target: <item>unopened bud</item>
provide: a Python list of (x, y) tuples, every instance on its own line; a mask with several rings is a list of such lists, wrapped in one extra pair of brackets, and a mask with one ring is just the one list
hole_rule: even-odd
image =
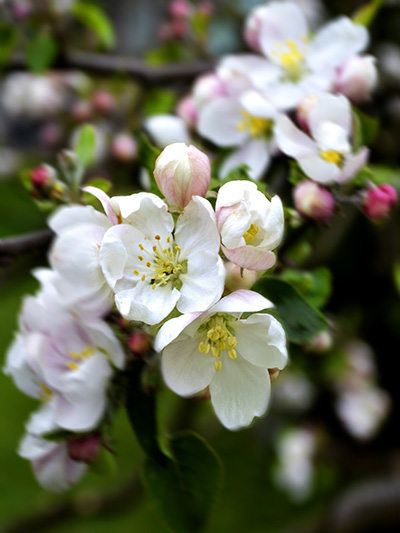
[(177, 107), (176, 112), (179, 117), (191, 128), (195, 128), (198, 118), (198, 114), (196, 106), (193, 97), (189, 95), (180, 100)]
[(150, 351), (152, 347), (149, 337), (146, 333), (142, 332), (136, 332), (138, 333), (133, 333), (129, 336), (128, 345), (131, 352), (138, 357), (143, 357), (147, 355)]
[(304, 345), (306, 351), (314, 353), (324, 353), (328, 351), (332, 348), (333, 342), (332, 335), (329, 330), (324, 330), (319, 333)]
[(371, 93), (376, 86), (378, 81), (378, 77), (376, 65), (376, 59), (372, 56), (353, 56), (344, 63), (338, 70), (336, 79), (334, 83), (334, 88), (335, 92), (341, 93), (355, 103), (363, 102), (369, 100)]
[(49, 170), (46, 166), (40, 166), (31, 170), (30, 176), (32, 184), (35, 188), (40, 190), (50, 185), (52, 180), (51, 178), (51, 174)]
[(184, 18), (188, 17), (191, 11), (191, 7), (190, 3), (185, 0), (174, 0), (170, 3), (169, 8), (169, 13), (172, 17), (179, 18)]
[(262, 25), (264, 12), (266, 11), (266, 7), (264, 5), (253, 10), (248, 17), (245, 23), (244, 34), (244, 38), (248, 46), (257, 52), (261, 52), (260, 40), (260, 36)]
[(68, 150), (63, 150), (58, 154), (58, 158), (60, 166), (66, 176), (70, 176), (75, 174), (81, 166), (80, 160), (77, 154), (72, 151)]
[(94, 107), (99, 113), (106, 114), (112, 111), (115, 107), (115, 100), (113, 95), (109, 91), (105, 90), (96, 90), (92, 96), (92, 103)]
[(120, 133), (113, 138), (111, 149), (112, 153), (115, 158), (121, 161), (125, 162), (129, 162), (135, 160), (137, 155), (137, 143), (135, 139), (130, 135), (126, 133)]
[(328, 222), (331, 218), (335, 209), (335, 202), (332, 194), (327, 190), (321, 187), (317, 184), (311, 181), (303, 181), (294, 188), (294, 199), (295, 207), (303, 217), (312, 219), (321, 223)]
[(391, 210), (394, 208), (398, 200), (398, 195), (396, 190), (391, 185), (381, 185), (379, 186), (373, 186), (366, 191), (364, 197), (362, 205), (365, 214), (372, 219), (377, 220), (388, 218)]
[(157, 184), (160, 190), (163, 194), (167, 202), (173, 210), (181, 211), (190, 201), (193, 195), (205, 196), (209, 188), (211, 175), (209, 158), (205, 154), (192, 145), (188, 147), (183, 143), (175, 143), (167, 146), (158, 157), (155, 165), (154, 176)]
[(231, 262), (225, 262), (226, 277), (225, 284), (228, 290), (232, 292), (242, 289), (250, 289), (255, 282), (258, 278), (257, 272), (253, 270), (244, 269), (238, 266)]
[(93, 433), (93, 434), (80, 437), (73, 439), (67, 441), (67, 446), (69, 457), (75, 461), (87, 463), (89, 464), (94, 463), (98, 456), (100, 450), (101, 444), (101, 438), (99, 433)]

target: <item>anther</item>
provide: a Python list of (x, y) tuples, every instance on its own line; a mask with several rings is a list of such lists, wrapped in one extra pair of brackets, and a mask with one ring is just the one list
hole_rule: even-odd
[(216, 371), (220, 371), (222, 367), (222, 363), (221, 360), (218, 360), (214, 362), (215, 369)]

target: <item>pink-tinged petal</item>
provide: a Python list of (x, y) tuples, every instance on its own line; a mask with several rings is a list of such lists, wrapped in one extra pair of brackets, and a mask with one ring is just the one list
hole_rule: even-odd
[(308, 114), (308, 124), (313, 137), (317, 140), (317, 135), (322, 122), (331, 122), (341, 127), (347, 134), (349, 137), (352, 127), (352, 119), (351, 108), (349, 100), (342, 95), (323, 94), (319, 96), (317, 102)]
[(119, 222), (118, 218), (111, 205), (110, 197), (102, 190), (92, 186), (87, 186), (82, 188), (82, 190), (91, 194), (97, 198), (101, 203), (106, 214), (111, 224), (114, 225), (118, 224)]
[(276, 257), (274, 253), (270, 251), (265, 251), (250, 245), (246, 245), (233, 249), (229, 249), (223, 246), (221, 247), (227, 259), (239, 266), (251, 270), (266, 270), (272, 267), (276, 261)]
[(264, 138), (256, 139), (250, 138), (245, 143), (226, 158), (220, 170), (220, 177), (223, 178), (233, 169), (242, 164), (249, 165), (248, 173), (251, 178), (255, 180), (260, 179), (269, 166), (270, 156), (269, 142)]
[(328, 162), (323, 159), (318, 155), (313, 156), (298, 160), (299, 165), (307, 176), (308, 176), (315, 181), (320, 183), (327, 184), (334, 182), (340, 174), (340, 168), (336, 165), (332, 163)]
[(220, 245), (220, 239), (216, 223), (215, 215), (209, 202), (203, 198), (194, 196), (177, 220), (175, 234), (175, 242), (182, 248), (182, 258), (187, 259), (193, 254), (201, 254), (204, 250), (214, 254), (218, 254)]
[(367, 162), (369, 156), (369, 152), (368, 148), (364, 147), (359, 150), (356, 154), (351, 155), (347, 157), (344, 165), (339, 176), (335, 179), (339, 183), (344, 183), (348, 181), (356, 175), (363, 167)]
[(267, 314), (253, 314), (248, 319), (236, 321), (235, 326), (235, 336), (237, 340), (237, 352), (249, 362), (254, 365), (266, 368), (277, 368), (282, 369), (286, 366), (288, 357), (287, 353), (285, 333), (280, 323), (273, 317)]
[(223, 298), (209, 310), (208, 314), (210, 315), (218, 312), (227, 313), (233, 313), (256, 312), (273, 307), (273, 303), (266, 299), (265, 297), (254, 291), (242, 289), (243, 290), (238, 290), (228, 295)]
[(207, 104), (200, 112), (197, 128), (200, 135), (211, 141), (218, 146), (233, 146), (242, 144), (247, 136), (247, 132), (239, 130), (238, 125), (242, 119), (241, 111), (242, 107), (237, 98), (219, 98)]
[(209, 189), (211, 173), (210, 161), (206, 154), (205, 154), (192, 145), (190, 145), (188, 149), (188, 156), (192, 169), (192, 183), (191, 194), (192, 196), (196, 195), (202, 197), (204, 197)]
[(201, 311), (196, 313), (187, 313), (176, 318), (171, 319), (166, 322), (160, 329), (155, 339), (154, 348), (157, 352), (161, 352), (164, 348), (178, 337), (182, 331), (186, 328), (202, 315)]
[[(246, 245), (243, 235), (251, 225), (251, 213), (245, 202), (241, 202), (230, 207), (223, 207), (218, 210), (218, 226), (220, 231), (222, 244), (231, 249)], [(231, 184), (239, 182), (228, 182)]]
[(158, 286), (153, 290), (151, 285), (145, 282), (141, 282), (135, 288), (118, 292), (115, 298), (115, 302), (119, 311), (126, 319), (144, 322), (144, 324), (153, 325), (160, 323), (174, 308), (180, 297), (180, 292), (175, 288), (171, 288), (170, 284), (163, 286)]
[(268, 371), (255, 366), (240, 357), (232, 361), (227, 356), (222, 359), (222, 367), (220, 371), (216, 372), (210, 384), (211, 401), (217, 416), (223, 425), (232, 431), (250, 425), (255, 416), (262, 416), (266, 411), (268, 406), (270, 395), (270, 380)]
[(55, 213), (51, 215), (48, 221), (48, 225), (53, 231), (59, 235), (65, 231), (77, 226), (84, 224), (91, 224), (105, 228), (110, 228), (110, 222), (106, 216), (93, 208), (92, 206), (82, 206), (72, 205), (70, 206), (65, 206), (58, 209)]
[(284, 153), (298, 160), (306, 157), (310, 157), (318, 153), (317, 145), (310, 137), (296, 127), (287, 116), (282, 115), (276, 120), (275, 131), (275, 136), (278, 147)]
[(176, 393), (184, 397), (193, 396), (207, 387), (210, 383), (215, 373), (214, 362), (214, 357), (210, 354), (203, 354), (199, 352), (198, 347), (199, 341), (184, 335), (183, 336), (165, 347), (162, 356), (161, 365), (163, 377), (168, 387)]
[(346, 59), (359, 53), (364, 50), (368, 45), (369, 38), (367, 29), (363, 26), (356, 24), (346, 17), (341, 17), (336, 20), (324, 26), (316, 35), (310, 45), (309, 52), (307, 56), (307, 62), (313, 70), (326, 69), (327, 66), (337, 66), (343, 63)]
[(274, 2), (263, 13), (260, 35), (260, 44), (262, 52), (269, 57), (272, 61), (276, 60), (274, 53), (280, 51), (278, 44), (284, 45), (286, 41), (293, 41), (298, 43), (299, 47), (304, 48), (304, 37), (307, 37), (308, 33), (307, 23), (303, 13), (296, 4), (289, 2), (280, 3)]
[(217, 255), (205, 251), (200, 254), (194, 254), (188, 260), (188, 273), (179, 275), (182, 282), (182, 286), (180, 290), (181, 297), (177, 304), (178, 310), (183, 313), (189, 313), (206, 310), (215, 303), (221, 296), (224, 290), (225, 274), (225, 270), (222, 259)]

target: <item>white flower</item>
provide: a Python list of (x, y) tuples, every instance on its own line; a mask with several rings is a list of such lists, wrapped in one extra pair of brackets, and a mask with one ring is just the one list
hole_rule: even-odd
[(225, 184), (219, 190), (216, 203), (217, 224), (221, 235), (222, 249), (226, 257), (240, 267), (252, 270), (264, 270), (270, 268), (275, 262), (275, 254), (271, 251), (281, 242), (284, 226), (284, 220), (283, 207), (279, 196), (274, 196), (271, 201), (266, 198), (264, 194), (259, 191), (254, 183), (244, 180), (242, 181), (233, 181)]
[(165, 148), (167, 145), (178, 142), (182, 142), (186, 144), (190, 143), (190, 136), (185, 122), (181, 118), (171, 115), (165, 114), (163, 115), (157, 115), (147, 118), (144, 123), (144, 127), (157, 147), (161, 149)]
[(314, 106), (309, 112), (308, 119), (308, 124), (312, 138), (300, 130), (291, 122), (289, 118), (283, 115), (278, 118), (275, 129), (276, 141), (281, 151), (297, 160), (299, 165), (306, 175), (315, 181), (326, 184), (337, 182), (346, 182), (360, 170), (366, 162), (368, 155), (367, 148), (362, 148), (355, 154), (351, 145), (352, 123), (351, 107), (349, 102), (344, 96), (320, 95)]
[(325, 26), (323, 26), (310, 41), (306, 18), (300, 8), (292, 2), (272, 2), (262, 12), (262, 18), (259, 22), (260, 26), (258, 30), (258, 45), (263, 53), (270, 61), (269, 70), (265, 70), (264, 80), (259, 72), (255, 72), (254, 82), (259, 89), (280, 108), (290, 109), (296, 106), (306, 94), (330, 90), (335, 72), (335, 68), (351, 57), (365, 49), (368, 43), (368, 33), (365, 27), (356, 24), (346, 17), (342, 17)]
[(269, 314), (256, 313), (245, 319), (241, 319), (242, 313), (259, 311), (272, 307), (272, 303), (257, 293), (246, 290), (239, 290), (223, 298), (206, 312), (186, 314), (168, 321), (161, 328), (156, 338), (155, 345), (157, 351), (163, 350), (162, 359), (162, 371), (166, 384), (176, 393), (185, 397), (194, 395), (209, 386), (212, 404), (218, 417), (224, 426), (233, 430), (249, 425), (255, 416), (262, 416), (266, 411), (269, 402), (270, 390), (270, 378), (267, 368), (283, 368), (287, 361), (287, 354), (285, 336), (282, 326)]
[(138, 193), (120, 200), (121, 216), (128, 222), (111, 228), (106, 232), (101, 246), (100, 257), (104, 274), (115, 294), (115, 302), (121, 314), (128, 319), (141, 321), (147, 324), (154, 325), (163, 320), (175, 307), (182, 313), (205, 310), (220, 298), (224, 285), (225, 273), (222, 260), (219, 256), (219, 236), (215, 220), (215, 215), (208, 201), (198, 196), (193, 197), (177, 220), (176, 225), (164, 201), (151, 193)]
[(29, 297), (25, 299), (20, 319), (20, 331), (9, 350), (4, 372), (13, 378), (17, 387), (30, 396), (40, 399), (51, 408), (54, 418), (54, 423), (59, 427), (73, 431), (85, 431), (96, 427), (104, 413), (107, 404), (106, 391), (109, 383), (114, 373), (113, 366), (121, 369), (124, 365), (124, 354), (118, 340), (108, 325), (100, 319), (94, 318), (82, 320), (73, 311), (67, 309), (60, 304), (57, 289), (50, 284), (51, 276), (50, 271), (49, 281), (36, 297)]
[(337, 69), (337, 73), (334, 82), (334, 90), (344, 95), (353, 102), (358, 103), (369, 100), (372, 92), (376, 87), (378, 80), (378, 74), (376, 64), (376, 58), (372, 56), (367, 55), (365, 56), (355, 56), (350, 58), (342, 65)]
[(226, 159), (220, 170), (220, 176), (225, 177), (234, 168), (242, 164), (248, 165), (250, 178), (259, 179), (268, 167), (273, 147), (273, 124), (278, 113), (275, 107), (258, 92), (251, 90), (242, 94), (218, 98), (203, 107), (199, 114), (199, 118), (197, 126), (200, 134), (218, 146), (237, 147)]

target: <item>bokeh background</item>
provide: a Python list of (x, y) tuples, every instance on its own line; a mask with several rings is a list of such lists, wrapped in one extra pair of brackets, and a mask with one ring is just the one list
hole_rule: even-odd
[[(181, 400), (165, 389), (159, 397), (160, 422), (165, 431), (191, 428), (207, 439), (219, 454), (225, 467), (224, 485), (206, 532), (241, 532), (262, 533), (342, 532), (395, 533), (400, 529), (400, 474), (398, 361), (400, 346), (400, 214), (397, 208), (389, 220), (375, 225), (352, 205), (337, 214), (328, 227), (312, 227), (290, 252), (302, 269), (318, 272), (321, 305), (331, 324), (330, 338), (322, 337), (309, 347), (290, 346), (290, 365), (273, 384), (273, 399), (268, 415), (243, 431), (230, 433), (218, 423), (207, 400)], [(30, 5), (42, 2), (21, 1), (19, 13), (8, 1), (0, 2), (1, 24), (14, 23), (18, 44), (2, 63), (0, 83), (0, 239), (46, 229), (46, 202), (34, 202), (20, 175), (43, 162), (55, 165), (57, 151), (69, 145), (77, 127), (85, 121), (94, 122), (101, 140), (97, 162), (89, 171), (91, 177), (109, 179), (119, 194), (138, 190), (141, 174), (134, 157), (120, 158), (113, 143), (117, 134), (129, 132), (134, 140), (147, 116), (174, 111), (179, 99), (188, 92), (195, 75), (191, 72), (154, 82), (127, 73), (123, 68), (106, 72), (72, 69), (59, 53), (59, 69), (46, 73), (44, 87), (22, 74), (20, 52), (56, 20), (59, 51), (68, 50), (134, 58), (156, 65), (179, 61), (212, 65), (221, 55), (246, 50), (242, 35), (244, 17), (253, 7), (266, 2), (239, 0), (215, 0), (206, 26), (191, 35), (166, 37), (170, 17), (166, 0), (128, 0), (89, 2), (102, 7), (114, 26), (116, 38), (112, 50), (103, 50), (98, 38), (71, 17), (64, 5), (53, 21), (30, 18)], [(44, 531), (63, 533), (126, 531), (153, 533), (169, 531), (156, 515), (140, 484), (140, 469), (144, 457), (123, 411), (117, 416), (114, 438), (117, 472), (106, 476), (90, 472), (79, 485), (64, 495), (47, 494), (36, 482), (28, 462), (17, 456), (16, 450), (27, 417), (35, 404), (16, 389), (10, 379), (0, 373), (0, 532)], [(381, 82), (372, 101), (362, 109), (381, 124), (371, 146), (371, 159), (380, 181), (399, 187), (400, 137), (400, 1), (386, 0), (372, 25), (370, 53), (377, 56)], [(30, 269), (46, 264), (46, 247), (38, 246), (29, 253), (0, 258), (0, 353), (2, 363), (17, 326), (22, 297), (38, 289)], [(298, 0), (316, 25), (339, 14), (352, 15), (363, 2)], [(290, 184), (279, 191), (290, 205)]]

